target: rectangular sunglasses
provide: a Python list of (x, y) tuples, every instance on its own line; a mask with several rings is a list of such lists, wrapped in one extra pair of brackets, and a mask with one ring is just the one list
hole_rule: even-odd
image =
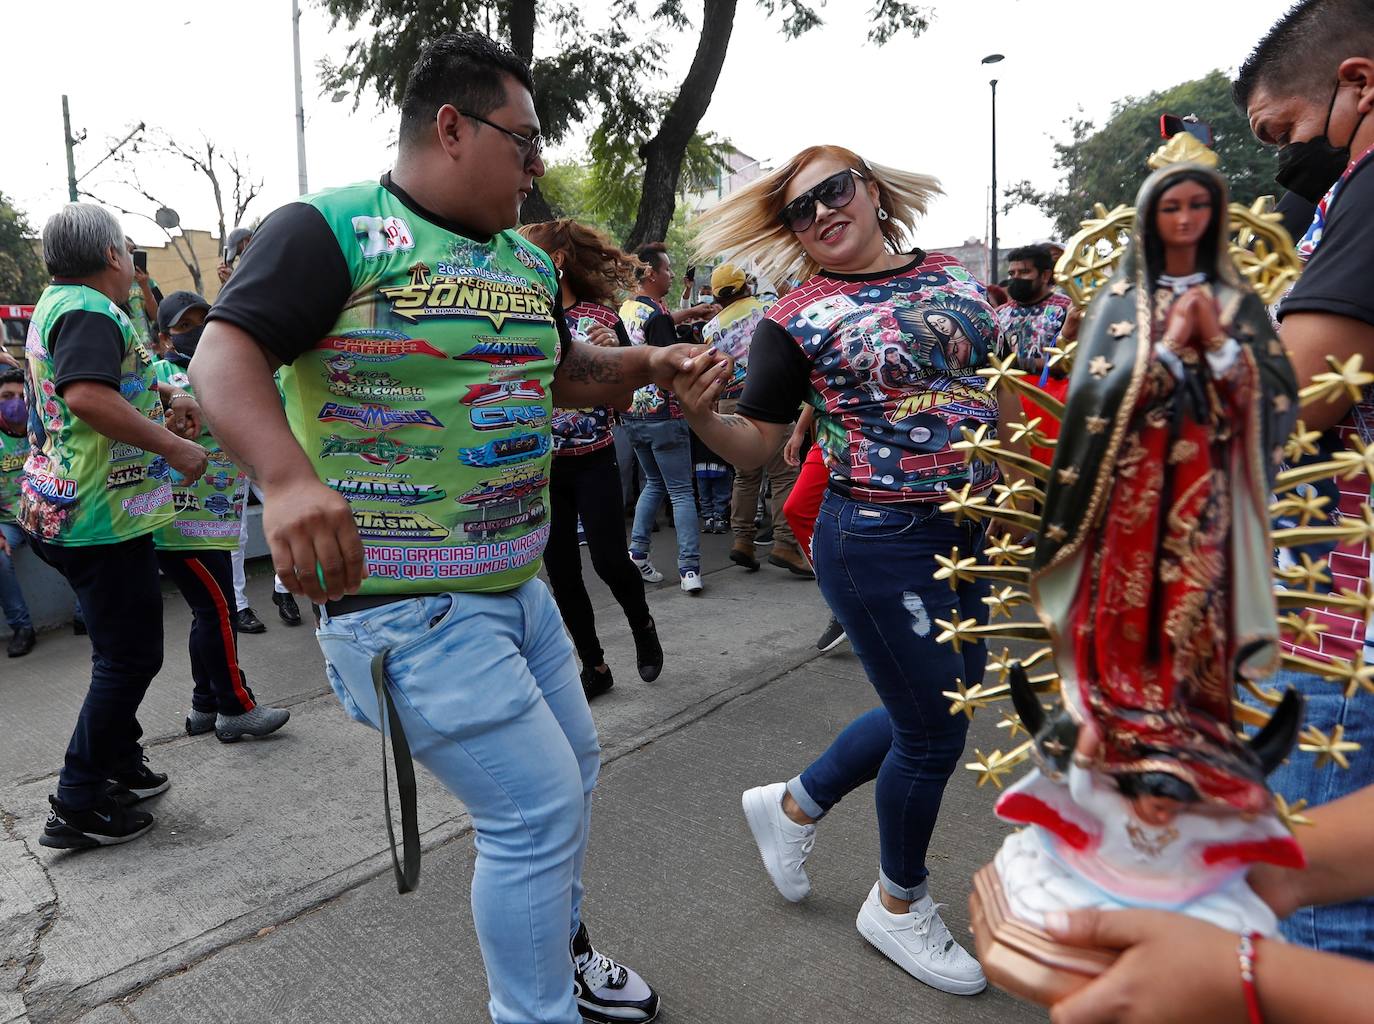
[(818, 201), (830, 209), (837, 210), (845, 207), (853, 200), (856, 190), (854, 178), (865, 179), (863, 174), (851, 168), (837, 172), (826, 178), (785, 205), (778, 215), (781, 223), (794, 233), (800, 233), (808, 229), (815, 221), (815, 208)]

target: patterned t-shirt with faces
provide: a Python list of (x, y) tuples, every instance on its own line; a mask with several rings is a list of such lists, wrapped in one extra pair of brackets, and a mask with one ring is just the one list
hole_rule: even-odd
[[(614, 444), (614, 437), (611, 432), (612, 411), (604, 406), (579, 409), (554, 409), (552, 426), (555, 456), (578, 456), (601, 450)], [(620, 325), (619, 318), (614, 310), (595, 302), (583, 301), (564, 311), (564, 316), (573, 339), (585, 343), (592, 328), (599, 325), (615, 331)]]
[(963, 428), (996, 430), (997, 401), (976, 371), (987, 365), (997, 343), (998, 327), (983, 286), (956, 260), (942, 253), (917, 253), (901, 268), (875, 275), (818, 274), (770, 307), (750, 346), (750, 369), (738, 411), (748, 417), (775, 423), (791, 423), (801, 400), (815, 406), (832, 488), (857, 500), (880, 503), (945, 501), (946, 492), (969, 486), (974, 494), (987, 490), (999, 479), (996, 469), (978, 461), (968, 463), (952, 445), (962, 439)]
[(15, 437), (0, 429), (0, 523), (13, 523), (17, 521), (17, 515), (23, 467), (29, 453), (29, 443), (27, 435)]

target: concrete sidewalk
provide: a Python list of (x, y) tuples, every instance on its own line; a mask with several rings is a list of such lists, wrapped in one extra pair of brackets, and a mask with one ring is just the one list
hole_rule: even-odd
[[(270, 614), (270, 576), (249, 587), (270, 633), (241, 639), (241, 660), (260, 699), (293, 708), (292, 722), (273, 738), (230, 746), (180, 732), (188, 700), (185, 608), (174, 594), (166, 604), (167, 659), (141, 714), (153, 766), (171, 773), (174, 788), (149, 804), (159, 823), (144, 840), (105, 850), (63, 855), (36, 845), (54, 778), (87, 678), (88, 645), (66, 634), (46, 634), (28, 658), (0, 663), (0, 821), (0, 1022), (471, 1022), (486, 1021), (484, 977), (467, 907), (473, 852), (468, 820), (455, 800), (420, 772), (420, 813), (426, 851), (420, 892), (397, 896), (385, 843), (377, 734), (349, 721), (328, 691), (310, 630), (287, 630)], [(752, 575), (728, 565), (728, 536), (702, 537), (706, 592), (693, 600), (668, 580), (649, 595), (668, 657), (664, 674), (652, 685), (638, 681), (624, 618), (588, 568), (587, 576), (617, 688), (592, 705), (606, 750), (588, 864), (586, 916), (598, 945), (636, 967), (662, 992), (666, 1024), (878, 1020), (973, 1022), (1043, 1020), (1045, 1015), (994, 992), (966, 1000), (932, 991), (903, 974), (858, 938), (852, 919), (876, 876), (877, 840), (870, 790), (857, 794), (822, 825), (810, 867), (816, 892), (802, 905), (787, 905), (768, 883), (738, 807), (741, 789), (793, 775), (875, 697), (847, 647), (821, 657), (812, 644), (829, 617), (813, 585), (770, 567)], [(932, 888), (956, 937), (966, 937), (968, 877), (992, 855), (1005, 830), (990, 815), (994, 794), (961, 771), (949, 788), (931, 856)], [(976, 719), (968, 748), (1006, 745), (991, 713)], [(661, 562), (671, 565), (672, 532), (655, 537)]]

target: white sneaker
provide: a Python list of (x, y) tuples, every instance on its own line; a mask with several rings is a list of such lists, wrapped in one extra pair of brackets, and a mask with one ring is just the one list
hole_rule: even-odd
[(681, 581), (681, 589), (686, 593), (693, 595), (699, 594), (703, 589), (703, 583), (700, 574), (696, 571), (688, 570), (680, 573)]
[(783, 812), (782, 802), (786, 789), (786, 783), (775, 783), (746, 790), (742, 796), (743, 811), (760, 853), (767, 873), (782, 896), (789, 901), (798, 902), (809, 894), (811, 885), (804, 869), (805, 862), (813, 847), (816, 828), (814, 824), (802, 825), (795, 823)]
[(645, 582), (652, 583), (657, 583), (662, 582), (664, 578), (663, 574), (654, 567), (650, 562), (647, 557), (641, 559), (631, 556), (631, 561), (638, 570)]
[(954, 941), (938, 912), (943, 905), (934, 903), (928, 895), (913, 903), (908, 914), (891, 914), (881, 903), (877, 883), (857, 915), (856, 926), (862, 936), (897, 965), (920, 981), (939, 990), (958, 995), (974, 995), (986, 987), (986, 978), (978, 961)]

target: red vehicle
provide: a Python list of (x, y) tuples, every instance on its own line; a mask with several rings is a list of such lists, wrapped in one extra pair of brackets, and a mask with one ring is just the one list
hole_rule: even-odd
[(11, 354), (22, 362), (24, 358), (24, 349), (30, 321), (35, 307), (31, 305), (12, 305), (0, 304), (0, 326), (3, 330), (0, 334), (0, 344)]

